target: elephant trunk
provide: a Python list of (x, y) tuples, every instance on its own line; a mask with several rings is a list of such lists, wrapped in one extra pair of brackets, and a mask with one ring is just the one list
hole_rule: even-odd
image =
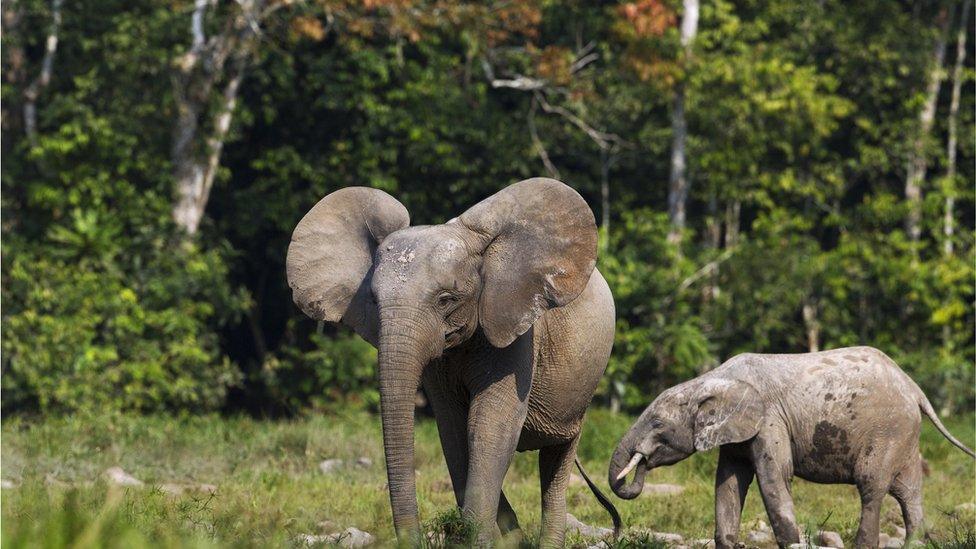
[(419, 542), (419, 529), (416, 493), (414, 454), (414, 400), (424, 367), (436, 355), (432, 351), (434, 339), (425, 327), (427, 323), (418, 321), (418, 314), (410, 314), (399, 308), (381, 310), (378, 354), (382, 425), (389, 491), (394, 525), (398, 538), (402, 541)]
[(608, 475), (608, 481), (611, 488), (616, 495), (623, 499), (632, 499), (636, 497), (642, 492), (645, 476), (648, 470), (648, 464), (646, 459), (641, 459), (636, 466), (634, 480), (628, 483), (626, 477), (617, 478), (634, 457), (639, 436), (632, 428), (617, 446), (611, 459)]

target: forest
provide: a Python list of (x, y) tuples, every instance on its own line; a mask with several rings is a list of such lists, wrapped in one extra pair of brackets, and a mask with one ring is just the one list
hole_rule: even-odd
[(442, 223), (506, 185), (535, 175), (557, 178), (577, 190), (591, 206), (600, 230), (598, 265), (614, 293), (617, 315), (614, 351), (594, 404), (634, 413), (664, 388), (705, 371), (740, 352), (795, 352), (868, 344), (886, 352), (918, 381), (943, 415), (974, 409), (974, 201), (974, 45), (972, 1), (690, 0), (474, 2), (447, 0), (10, 0), (3, 2), (2, 163), (2, 407), (5, 418), (100, 412), (295, 416), (344, 408), (377, 409), (375, 350), (346, 328), (311, 321), (294, 306), (285, 278), (285, 255), (294, 225), (325, 194), (352, 185), (384, 189), (408, 207), (413, 224)]

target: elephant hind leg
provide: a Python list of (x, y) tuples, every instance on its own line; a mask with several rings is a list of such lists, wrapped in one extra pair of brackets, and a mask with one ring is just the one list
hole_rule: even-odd
[(571, 441), (560, 445), (545, 447), (540, 450), (539, 458), (542, 504), (542, 529), (540, 547), (563, 547), (566, 525), (566, 490), (576, 454), (579, 435)]
[(923, 472), (922, 463), (920, 457), (911, 461), (896, 475), (889, 492), (898, 502), (901, 508), (906, 532), (906, 539), (911, 539), (914, 533), (923, 526), (922, 494)]

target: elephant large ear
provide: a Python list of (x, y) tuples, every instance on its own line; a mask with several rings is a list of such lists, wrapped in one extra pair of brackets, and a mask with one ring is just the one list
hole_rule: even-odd
[(694, 446), (697, 451), (706, 451), (716, 446), (745, 441), (756, 435), (764, 418), (765, 408), (758, 391), (750, 384), (743, 381), (720, 378), (712, 378), (705, 381), (698, 395), (699, 402), (694, 425)]
[(316, 320), (336, 322), (341, 320), (370, 342), (376, 344), (377, 313), (369, 289), (375, 249), (389, 234), (409, 225), (409, 215), (405, 207), (387, 193), (373, 188), (351, 187), (333, 192), (322, 199), (303, 217), (294, 230), (288, 250), (286, 263), (288, 284), (293, 291), (293, 299), (306, 315)]
[(506, 347), (531, 327), (538, 317), (551, 308), (566, 305), (583, 291), (595, 266), (597, 251), (597, 234), (594, 216), (587, 204), (575, 190), (556, 180), (545, 178), (533, 178), (513, 184), (472, 207), (458, 218), (462, 224), (482, 237), (485, 243), (482, 268), (483, 287), (479, 305), (481, 326), (489, 341), (496, 347)]

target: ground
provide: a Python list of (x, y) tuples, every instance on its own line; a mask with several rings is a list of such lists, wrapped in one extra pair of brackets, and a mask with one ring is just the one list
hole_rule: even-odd
[[(6, 417), (2, 427), (2, 538), (4, 547), (187, 547), (248, 547), (295, 546), (300, 535), (330, 533), (352, 526), (374, 534), (383, 546), (393, 537), (378, 417), (363, 411), (283, 421), (264, 421), (247, 418), (134, 416), (32, 420)], [(709, 538), (713, 527), (713, 477), (717, 453), (712, 451), (649, 474), (647, 483), (673, 483), (686, 487), (682, 495), (644, 495), (633, 501), (613, 499), (633, 540), (637, 528), (679, 533), (687, 539)], [(926, 420), (921, 447), (932, 473), (925, 479), (925, 511), (936, 545), (971, 545), (975, 486), (974, 461), (947, 443)], [(816, 485), (796, 479), (794, 493), (800, 527), (810, 531), (822, 528), (839, 532), (850, 547), (857, 525), (859, 504), (854, 487)], [(452, 510), (454, 499), (432, 419), (420, 419), (416, 435), (420, 519), (432, 522)], [(595, 410), (589, 413), (579, 453), (590, 475), (606, 490), (606, 472), (610, 454), (634, 417)], [(540, 510), (536, 452), (517, 455), (504, 486), (531, 543), (539, 526)], [(569, 488), (569, 510), (587, 524), (610, 526), (609, 518), (584, 485)], [(105, 470), (116, 466), (147, 484), (143, 487), (118, 488), (106, 480)], [(974, 445), (973, 415), (945, 421), (951, 430), (968, 445)], [(749, 522), (766, 518), (754, 484), (744, 510), (743, 533)], [(902, 523), (894, 501), (887, 497), (881, 531), (891, 533)], [(165, 484), (216, 486), (213, 495), (201, 487), (175, 496), (158, 488)], [(331, 473), (321, 473), (319, 465), (325, 459), (344, 460)], [(582, 546), (582, 539), (573, 535), (568, 543)], [(372, 461), (367, 465), (354, 463), (362, 457)]]

